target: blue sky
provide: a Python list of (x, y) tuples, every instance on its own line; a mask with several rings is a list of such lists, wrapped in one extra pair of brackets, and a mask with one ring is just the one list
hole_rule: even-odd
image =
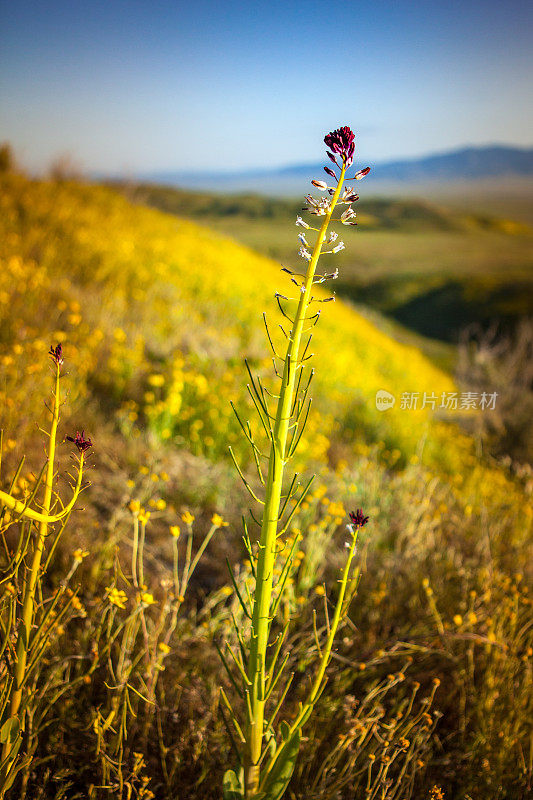
[(321, 157), (324, 132), (347, 123), (357, 132), (361, 160), (380, 160), (440, 151), (466, 144), (507, 143), (530, 146), (533, 115), (530, 97), (532, 11), (523, 0), (423, 2), (296, 1), (292, 2), (145, 0), (39, 0), (2, 0), (0, 8), (0, 139), (11, 141), (24, 164), (39, 170), (60, 154), (70, 153), (84, 169), (131, 173), (162, 169), (232, 169), (315, 161)]

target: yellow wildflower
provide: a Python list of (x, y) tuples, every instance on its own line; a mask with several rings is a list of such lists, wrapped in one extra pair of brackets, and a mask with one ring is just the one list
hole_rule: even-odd
[(188, 511), (185, 511), (181, 516), (182, 519), (185, 524), (190, 525), (194, 522), (195, 518), (193, 514)]
[(148, 592), (142, 592), (140, 596), (141, 602), (146, 605), (150, 605), (155, 603), (156, 602), (154, 598), (152, 593)]
[(230, 524), (224, 520), (221, 515), (217, 514), (219, 513), (214, 513), (211, 519), (211, 524), (218, 528), (222, 527), (226, 527)]
[(461, 615), (457, 614), (453, 616), (453, 621), (456, 626), (460, 626), (462, 624), (463, 620)]
[(81, 563), (85, 557), (89, 555), (89, 551), (81, 549), (82, 548), (77, 548), (73, 553), (74, 560), (79, 563)]
[(169, 653), (171, 648), (165, 643), (161, 641), (158, 645), (158, 648), (161, 653), (165, 654), (165, 655)]
[(108, 592), (107, 597), (108, 601), (113, 605), (121, 609), (126, 609), (127, 596), (125, 592), (114, 587), (107, 587), (106, 590)]
[(136, 500), (132, 500), (129, 504), (129, 508), (132, 513), (136, 516), (137, 516), (141, 509), (140, 501)]
[(85, 610), (82, 603), (77, 596), (73, 596), (71, 600), (71, 604), (74, 609), (78, 611), (85, 611)]
[(174, 538), (178, 539), (181, 533), (181, 531), (178, 525), (171, 525), (173, 526), (169, 526), (169, 529), (171, 534)]
[(317, 595), (320, 596), (324, 596), (325, 594), (325, 589), (323, 585), (317, 585), (314, 590)]

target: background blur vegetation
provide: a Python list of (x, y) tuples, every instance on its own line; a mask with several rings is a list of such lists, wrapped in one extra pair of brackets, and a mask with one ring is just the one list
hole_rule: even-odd
[[(266, 377), (271, 367), (260, 313), (274, 317), (273, 293), (286, 290), (279, 263), (295, 264), (295, 203), (252, 197), (214, 197), (149, 186), (104, 187), (82, 183), (57, 169), (53, 180), (34, 182), (15, 170), (2, 154), (0, 217), (0, 426), (4, 431), (2, 481), (6, 483), (20, 455), (28, 456), (19, 480), (31, 482), (41, 460), (42, 444), (34, 425), (42, 423), (50, 343), (63, 342), (69, 395), (63, 414), (63, 434), (83, 427), (94, 441), (92, 485), (58, 550), (50, 582), (58, 585), (78, 547), (90, 551), (76, 573), (82, 607), (55, 642), (47, 664), (69, 659), (68, 680), (91, 673), (54, 708), (24, 785), (29, 797), (106, 797), (217, 798), (228, 746), (220, 715), (218, 685), (226, 683), (214, 645), (231, 636), (227, 557), (244, 580), (240, 519), (249, 502), (228, 457), (228, 444), (245, 456), (229, 401), (246, 413), (243, 356)], [(437, 207), (423, 201), (361, 201), (359, 223), (338, 263), (340, 302), (325, 305), (314, 343), (317, 370), (313, 409), (300, 452), (300, 471), (319, 475), (293, 524), (293, 535), (304, 534), (286, 613), (298, 617), (291, 667), (296, 676), (288, 701), (295, 708), (308, 677), (314, 608), (323, 603), (321, 585), (326, 575), (333, 586), (342, 555), (346, 512), (359, 505), (371, 516), (361, 554), (364, 573), (331, 677), (307, 737), (288, 797), (364, 798), (371, 764), (378, 798), (437, 797), (435, 785), (449, 798), (526, 798), (531, 787), (533, 756), (531, 569), (531, 324), (531, 229), (523, 222)], [(155, 601), (126, 648), (91, 668), (106, 586), (127, 590), (118, 565), (132, 559), (132, 507), (151, 511), (144, 546), (146, 581)], [(166, 647), (156, 651), (175, 546), (185, 557), (189, 512), (195, 517), (195, 551), (216, 511), (231, 524), (216, 533), (195, 573)], [(377, 411), (374, 400), (378, 389), (401, 392), (498, 391), (496, 411), (448, 414), (403, 410)], [(155, 683), (138, 657), (148, 640), (156, 656), (149, 663), (160, 675)], [(125, 731), (116, 724), (121, 713), (130, 721)], [(177, 524), (184, 534), (177, 540), (169, 528)], [(152, 685), (151, 703), (142, 701)]]

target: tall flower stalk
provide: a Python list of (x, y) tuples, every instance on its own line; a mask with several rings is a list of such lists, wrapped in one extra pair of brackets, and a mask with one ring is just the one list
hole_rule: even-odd
[[(246, 722), (241, 727), (225, 692), (222, 696), (238, 739), (241, 768), (238, 774), (231, 770), (225, 774), (224, 795), (227, 800), (246, 799), (277, 800), (282, 797), (293, 770), (299, 747), (302, 726), (310, 715), (324, 685), (324, 676), (330, 657), (336, 631), (346, 610), (346, 595), (356, 589), (350, 576), (357, 534), (363, 515), (348, 525), (352, 535), (347, 560), (341, 579), (335, 612), (322, 653), (320, 663), (308, 697), (292, 726), (282, 721), (278, 737), (273, 726), (279, 709), (267, 720), (265, 711), (268, 701), (281, 676), (286, 659), (276, 671), (276, 664), (287, 629), (280, 638), (271, 661), (266, 663), (270, 631), (290, 570), (295, 548), (292, 547), (276, 584), (274, 578), (279, 542), (307, 492), (310, 481), (301, 492), (295, 476), (289, 486), (284, 488), (285, 470), (301, 438), (309, 412), (311, 401), (308, 394), (313, 372), (303, 380), (311, 337), (304, 339), (318, 321), (319, 313), (309, 314), (312, 302), (321, 302), (312, 296), (313, 285), (337, 276), (337, 271), (317, 275), (317, 265), (322, 254), (339, 252), (344, 246), (335, 233), (327, 234), (338, 204), (347, 206), (337, 221), (345, 225), (355, 225), (355, 213), (350, 205), (359, 198), (352, 188), (345, 185), (346, 174), (353, 162), (355, 137), (349, 127), (343, 127), (325, 136), (329, 159), (333, 165), (324, 167), (326, 174), (335, 181), (332, 185), (316, 178), (311, 184), (326, 194), (318, 200), (308, 194), (306, 211), (323, 220), (319, 228), (310, 225), (299, 216), (295, 224), (307, 231), (316, 232), (316, 238), (312, 249), (306, 237), (310, 233), (299, 233), (300, 255), (307, 263), (305, 274), (284, 269), (300, 292), (294, 317), (288, 314), (282, 302), (288, 298), (276, 295), (280, 310), (289, 322), (285, 356), (278, 355), (267, 327), (267, 334), (277, 362), (282, 364), (281, 372), (275, 371), (280, 381), (275, 413), (271, 413), (267, 392), (258, 377), (250, 376), (249, 390), (269, 441), (268, 472), (265, 480), (261, 467), (262, 453), (252, 438), (250, 426), (240, 423), (253, 449), (260, 479), (264, 486), (264, 500), (259, 498), (239, 471), (253, 497), (264, 504), (258, 548), (254, 551), (246, 529), (245, 538), (255, 579), (255, 591), (245, 602), (234, 581), (244, 613), (250, 620), (249, 648), (245, 648), (239, 633), (241, 645), (238, 653), (229, 652), (238, 672), (238, 684), (223, 654), (223, 659), (234, 685), (240, 684), (239, 693), (246, 703)], [(352, 177), (357, 181), (369, 172), (368, 167)]]
[[(20, 770), (30, 762), (19, 754), (25, 726), (27, 706), (31, 699), (29, 679), (43, 658), (53, 631), (64, 615), (68, 605), (58, 614), (55, 609), (67, 584), (60, 590), (47, 611), (42, 598), (42, 579), (47, 570), (50, 554), (43, 567), (46, 545), (50, 536), (54, 541), (49, 550), (53, 551), (82, 489), (85, 453), (93, 444), (83, 433), (65, 437), (75, 444), (79, 455), (76, 477), (71, 476), (73, 493), (69, 503), (64, 506), (53, 489), (56, 476), (56, 446), (61, 403), (60, 384), (63, 359), (61, 344), (49, 349), (54, 368), (54, 382), (47, 459), (33, 490), (24, 500), (18, 500), (11, 491), (0, 491), (0, 531), (7, 561), (3, 566), (0, 578), (0, 588), (8, 587), (0, 600), (0, 651), (7, 658), (12, 676), (0, 689), (0, 741), (2, 745), (0, 764), (0, 800), (4, 797)], [(14, 522), (19, 522), (21, 534), (13, 552), (6, 546), (5, 531)], [(44, 486), (42, 501), (38, 504), (37, 495), (41, 482)], [(10, 486), (12, 491), (22, 466), (22, 461)], [(51, 536), (52, 526), (59, 522), (59, 530)], [(43, 618), (34, 630), (38, 611)]]

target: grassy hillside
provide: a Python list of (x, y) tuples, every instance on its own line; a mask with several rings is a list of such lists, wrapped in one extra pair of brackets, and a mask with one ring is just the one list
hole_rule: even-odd
[[(38, 388), (47, 372), (46, 359), (41, 356), (50, 341), (61, 340), (77, 367), (77, 388), (72, 387), (69, 404), (75, 415), (89, 406), (96, 421), (103, 415), (106, 424), (133, 439), (149, 436), (153, 445), (177, 446), (213, 463), (226, 462), (230, 443), (243, 458), (249, 458), (229, 402), (254, 419), (244, 380), (244, 357), (267, 382), (273, 370), (261, 316), (266, 309), (275, 344), (282, 341), (277, 325), (281, 318), (273, 300), (276, 290), (290, 294), (290, 284), (278, 265), (204, 227), (132, 204), (110, 189), (73, 183), (35, 183), (13, 174), (3, 178), (1, 254), (4, 280), (0, 298), (3, 314), (0, 342), (3, 352), (2, 427), (16, 430), (19, 441), (31, 435)], [(457, 427), (456, 420), (473, 412), (424, 409), (401, 409), (400, 397), (405, 392), (440, 396), (455, 389), (451, 376), (433, 365), (415, 346), (396, 342), (369, 319), (339, 301), (322, 305), (320, 323), (314, 328), (312, 348), (318, 368), (314, 383), (314, 404), (300, 449), (301, 466), (350, 461), (360, 450), (376, 445), (384, 464), (397, 467), (420, 461), (441, 475), (459, 475), (466, 503), (493, 495), (492, 478), (512, 496), (514, 489), (502, 472), (478, 461), (475, 443)], [(377, 410), (374, 395), (382, 388), (396, 396), (395, 407), (385, 412)], [(357, 256), (363, 239), (357, 230), (347, 233), (347, 249)], [(317, 299), (331, 296), (317, 288)]]
[[(228, 579), (226, 557), (233, 564), (241, 591), (250, 576), (243, 558), (240, 519), (251, 503), (229, 460), (231, 443), (248, 477), (250, 457), (231, 410), (230, 400), (257, 430), (247, 393), (243, 357), (268, 385), (272, 366), (261, 317), (266, 310), (275, 344), (281, 340), (274, 291), (292, 297), (288, 280), (274, 261), (196, 222), (134, 204), (112, 189), (69, 182), (34, 182), (12, 173), (0, 178), (0, 428), (4, 429), (1, 486), (5, 491), (22, 453), (28, 456), (12, 487), (21, 498), (35, 482), (42, 459), (45, 388), (50, 384), (48, 348), (60, 341), (64, 344), (66, 401), (61, 410), (59, 467), (69, 465), (70, 444), (62, 438), (82, 429), (94, 440), (90, 487), (54, 555), (44, 589), (63, 591), (65, 575), (75, 570), (70, 616), (62, 617), (36, 682), (34, 695), (56, 685), (58, 668), (64, 692), (52, 708), (53, 723), (35, 744), (34, 764), (20, 778), (28, 797), (157, 798), (195, 797), (218, 800), (229, 747), (220, 711), (219, 685), (232, 690), (218, 659), (215, 644), (237, 643), (230, 621), (232, 613), (245, 625)], [(293, 617), (295, 634), (287, 644), (288, 671), (296, 675), (287, 699), (288, 718), (294, 715), (315, 664), (314, 625), (324, 617), (324, 581), (334, 598), (344, 549), (346, 512), (361, 505), (370, 516), (358, 556), (363, 575), (352, 611), (291, 782), (289, 798), (364, 798), (369, 765), (380, 765), (371, 778), (386, 791), (389, 776), (397, 796), (426, 800), (436, 784), (450, 797), (522, 798), (531, 779), (531, 564), (531, 469), (483, 456), (483, 440), (466, 435), (453, 416), (441, 410), (400, 408), (403, 391), (441, 395), (455, 390), (453, 379), (411, 344), (398, 343), (368, 317), (340, 301), (316, 305), (322, 311), (310, 349), (315, 355), (314, 403), (296, 464), (303, 477), (319, 473), (289, 529), (293, 541), (303, 537), (280, 621)], [(203, 557), (185, 598), (173, 587), (175, 557), (183, 566), (213, 525), (220, 526)], [(344, 236), (351, 259), (363, 258), (366, 232), (354, 230)], [(393, 410), (378, 411), (374, 394), (382, 388), (398, 397)], [(360, 779), (357, 790), (337, 783), (344, 770)], [(140, 545), (145, 551), (145, 569), (139, 581), (135, 572)], [(279, 222), (294, 243), (293, 214)], [(9, 562), (10, 531), (3, 526), (1, 543)], [(71, 490), (58, 478), (59, 490), (64, 498)], [(0, 602), (17, 588), (8, 583)], [(170, 625), (170, 607), (180, 611)]]
[[(454, 342), (463, 326), (473, 322), (488, 323), (498, 319), (511, 328), (523, 314), (533, 314), (532, 228), (509, 217), (455, 209), (418, 200), (363, 199), (357, 204), (358, 218), (357, 248), (349, 248), (336, 257), (343, 276), (336, 288), (342, 296), (365, 303), (427, 337)], [(252, 196), (228, 196), (208, 195), (154, 186), (138, 186), (127, 189), (131, 199), (197, 220), (283, 263), (290, 262), (294, 251), (294, 231), (278, 222), (294, 215), (301, 206), (299, 202)]]
[[(132, 206), (109, 189), (77, 185), (31, 184), (14, 177), (4, 193), (4, 217), (15, 229), (4, 241), (6, 268), (31, 272), (36, 261), (51, 296), (38, 296), (39, 316), (49, 331), (63, 331), (65, 341), (81, 350), (89, 384), (121, 409), (128, 403), (162, 439), (190, 433), (199, 397), (189, 384), (206, 382), (203, 394), (218, 404), (226, 425), (230, 444), (237, 435), (231, 420), (229, 397), (242, 401), (239, 363), (246, 354), (263, 373), (270, 369), (270, 360), (261, 325), (262, 310), (269, 310), (274, 318), (273, 299), (275, 291), (290, 292), (290, 283), (275, 263), (191, 223)], [(422, 439), (433, 442), (427, 431), (439, 428), (425, 411), (402, 412), (398, 405), (385, 414), (375, 409), (375, 392), (384, 387), (398, 396), (415, 384), (419, 391), (440, 393), (454, 389), (450, 378), (427, 361), (415, 348), (399, 345), (341, 302), (324, 306), (322, 318), (314, 333), (313, 349), (319, 359), (328, 360), (328, 370), (317, 370), (316, 409), (309, 424), (312, 434), (321, 430), (312, 447), (324, 459), (331, 435), (381, 441), (408, 457), (414, 454)], [(217, 444), (199, 436), (198, 448), (218, 458), (227, 443), (220, 429)], [(179, 390), (179, 400), (172, 400), (184, 376), (176, 373), (175, 360), (187, 366), (186, 392)], [(35, 310), (25, 301), (19, 312), (35, 320)], [(161, 374), (161, 385), (151, 391), (150, 374)], [(6, 341), (16, 332), (10, 325), (1, 334)], [(180, 415), (168, 412), (170, 403), (179, 404)], [(72, 300), (80, 306), (79, 313), (68, 313)], [(71, 295), (71, 301), (57, 301), (55, 294)], [(330, 294), (317, 290), (317, 297), (326, 298)]]

